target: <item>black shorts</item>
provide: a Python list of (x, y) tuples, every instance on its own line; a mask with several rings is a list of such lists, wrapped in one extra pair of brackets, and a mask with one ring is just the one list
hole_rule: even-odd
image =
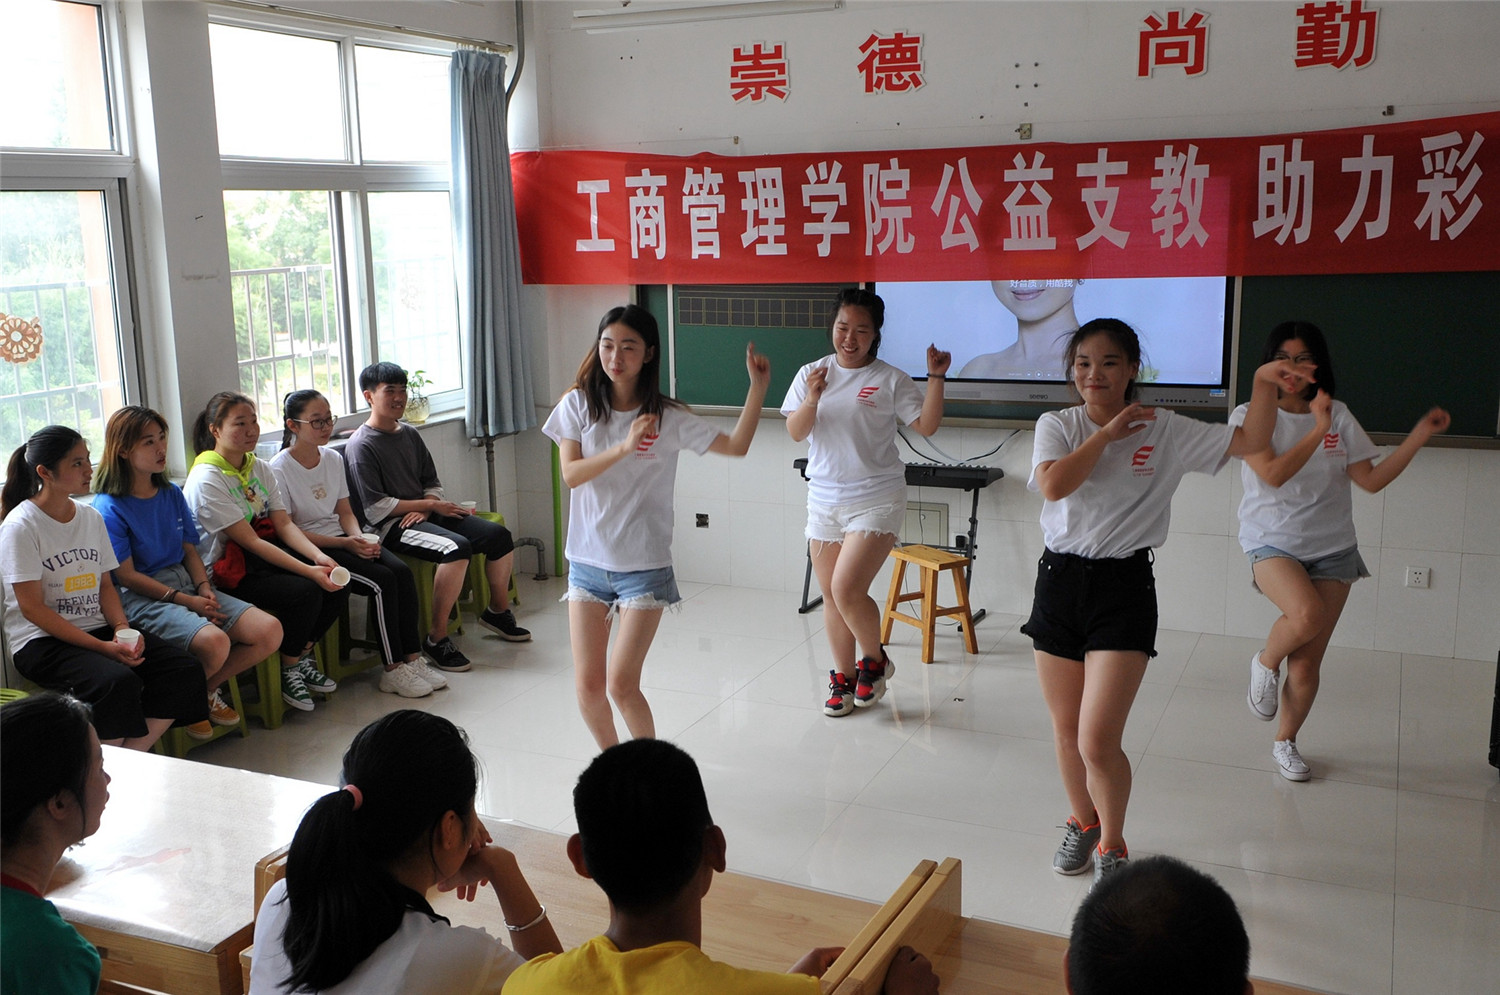
[(1034, 650), (1080, 662), (1089, 651), (1136, 651), (1154, 657), (1158, 614), (1151, 551), (1143, 548), (1122, 559), (1093, 559), (1045, 550), (1039, 561), (1032, 613), (1019, 630), (1032, 638)]

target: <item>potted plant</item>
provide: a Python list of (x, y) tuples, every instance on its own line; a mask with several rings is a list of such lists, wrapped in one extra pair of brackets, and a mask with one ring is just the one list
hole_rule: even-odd
[(424, 424), (430, 414), (430, 404), (424, 390), (431, 384), (423, 370), (408, 372), (407, 380), (408, 398), (403, 420), (414, 425)]

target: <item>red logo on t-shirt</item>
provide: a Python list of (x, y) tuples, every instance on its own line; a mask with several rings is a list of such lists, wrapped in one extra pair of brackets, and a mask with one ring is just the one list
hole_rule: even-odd
[(645, 435), (637, 446), (636, 451), (637, 457), (655, 458), (650, 449), (659, 438), (659, 433)]
[(858, 391), (857, 398), (858, 403), (868, 406), (875, 406), (875, 402), (869, 399), (881, 388), (877, 385), (862, 388)]
[(1133, 455), (1131, 464), (1135, 467), (1143, 467), (1149, 459), (1155, 447), (1147, 444), (1137, 449)]
[(1340, 433), (1328, 433), (1324, 435), (1323, 444), (1324, 451), (1332, 451), (1338, 449), (1340, 442)]

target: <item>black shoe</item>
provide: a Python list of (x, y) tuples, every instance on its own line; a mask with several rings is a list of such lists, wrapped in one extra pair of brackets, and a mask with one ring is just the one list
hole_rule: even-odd
[(482, 626), (506, 640), (516, 642), (531, 641), (531, 634), (529, 630), (520, 627), (516, 624), (513, 614), (510, 610), (499, 612), (487, 608), (481, 615), (479, 621)]
[(471, 662), (454, 644), (450, 637), (446, 637), (434, 643), (430, 638), (424, 641), (423, 650), (438, 670), (453, 672), (463, 672), (471, 669)]

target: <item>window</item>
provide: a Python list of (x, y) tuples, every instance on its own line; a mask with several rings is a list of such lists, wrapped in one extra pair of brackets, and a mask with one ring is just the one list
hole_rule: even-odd
[[(312, 387), (326, 393), (336, 414), (361, 407), (356, 380), (360, 368), (380, 359), (425, 372), (437, 408), (459, 404), (463, 387), (450, 214), (448, 54), (380, 45), (363, 36), (277, 25), (220, 22), (210, 32), (242, 390), (256, 398), (264, 424), (277, 424), (280, 400), (289, 390)], [(273, 80), (262, 69), (266, 64), (281, 67)]]
[(0, 6), (0, 36), (13, 41), (7, 56), (6, 76), (27, 81), (25, 99), (7, 99), (0, 111), (0, 144), (5, 150), (3, 187), (0, 191), (0, 453), (7, 455), (47, 423), (68, 425), (82, 432), (96, 455), (102, 450), (104, 422), (112, 411), (133, 399), (136, 383), (129, 285), (126, 280), (121, 185), (134, 165), (124, 154), (110, 53), (112, 24), (97, 4), (35, 0), (11, 0)]

